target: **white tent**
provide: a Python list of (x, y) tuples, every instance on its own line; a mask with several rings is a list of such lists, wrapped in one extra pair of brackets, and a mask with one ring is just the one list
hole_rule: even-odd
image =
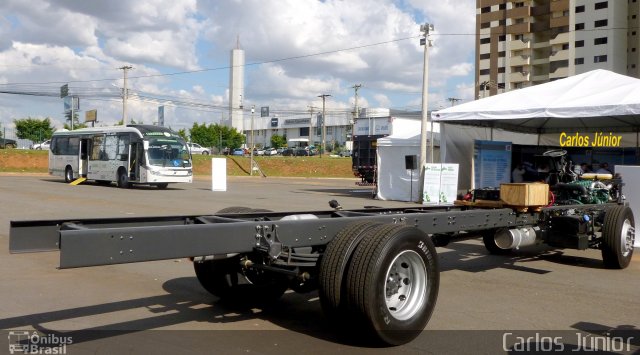
[(432, 121), (477, 125), (538, 134), (545, 133), (558, 133), (569, 129), (590, 132), (596, 131), (635, 132), (640, 126), (640, 79), (634, 78), (604, 70), (592, 71), (547, 83), (512, 91), (437, 111), (432, 113)]
[(412, 170), (406, 169), (405, 160), (405, 156), (416, 156), (416, 160), (419, 161), (420, 141), (420, 134), (415, 135), (415, 132), (405, 132), (395, 135), (391, 135), (377, 140), (377, 193), (376, 198), (383, 200), (408, 201), (418, 201), (419, 195), (419, 169)]
[(442, 161), (446, 163), (460, 163), (460, 188), (471, 188), (471, 166), (463, 163), (471, 161), (473, 154), (473, 140), (510, 141), (517, 144), (559, 146), (559, 138), (562, 133), (572, 135), (593, 132), (612, 132), (621, 136), (620, 147), (637, 147), (640, 140), (640, 80), (604, 70), (596, 70), (547, 83), (512, 91), (433, 112), (431, 116), (433, 121), (441, 123), (441, 151)]

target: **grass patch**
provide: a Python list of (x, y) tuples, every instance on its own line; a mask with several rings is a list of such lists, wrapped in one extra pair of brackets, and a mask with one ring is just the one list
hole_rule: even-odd
[[(328, 157), (329, 156), (295, 157), (271, 156), (267, 157), (253, 157), (265, 175), (277, 177), (322, 177), (345, 178), (353, 177), (350, 158)], [(0, 149), (0, 172), (48, 173), (48, 151), (13, 149)], [(227, 160), (227, 176), (249, 176), (250, 162), (250, 157), (224, 156)], [(212, 156), (194, 155), (193, 160), (194, 176), (209, 176), (211, 172), (211, 158), (220, 156)], [(254, 172), (254, 175), (259, 175), (259, 172)]]

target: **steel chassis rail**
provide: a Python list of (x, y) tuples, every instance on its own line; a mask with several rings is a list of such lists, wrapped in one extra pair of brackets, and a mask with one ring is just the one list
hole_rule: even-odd
[(252, 252), (258, 249), (266, 251), (274, 258), (286, 248), (321, 246), (328, 244), (338, 232), (351, 223), (364, 220), (381, 223), (404, 224), (418, 228), (429, 234), (442, 234), (535, 224), (539, 219), (539, 213), (516, 213), (511, 209), (468, 209), (457, 207), (421, 207), (410, 208), (314, 211), (310, 212), (265, 212), (192, 216), (144, 217), (97, 219), (23, 221), (12, 221), (10, 229), (10, 252), (15, 253), (60, 250), (60, 268), (68, 268), (138, 262), (179, 258)]

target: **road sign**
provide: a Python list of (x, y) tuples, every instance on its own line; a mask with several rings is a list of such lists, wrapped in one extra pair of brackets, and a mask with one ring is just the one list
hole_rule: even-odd
[(66, 85), (62, 85), (60, 89), (60, 97), (63, 98), (67, 97), (68, 95), (69, 90), (68, 89), (68, 84), (64, 84)]
[(97, 120), (97, 110), (93, 109), (95, 110), (86, 111), (85, 114), (85, 122), (96, 122)]

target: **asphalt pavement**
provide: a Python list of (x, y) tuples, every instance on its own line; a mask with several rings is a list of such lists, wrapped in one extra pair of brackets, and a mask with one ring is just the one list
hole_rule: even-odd
[(640, 249), (626, 270), (603, 269), (599, 250), (580, 251), (551, 249), (543, 246), (524, 248), (508, 256), (490, 256), (478, 239), (459, 240), (438, 249), (441, 272), (440, 292), (434, 313), (423, 335), (407, 345), (390, 348), (376, 348), (353, 341), (349, 334), (338, 334), (322, 313), (316, 293), (299, 294), (289, 291), (276, 303), (266, 306), (239, 307), (222, 303), (199, 286), (190, 261), (181, 259), (86, 268), (57, 270), (59, 253), (8, 254), (10, 220), (69, 219), (111, 217), (210, 214), (228, 206), (246, 206), (277, 211), (329, 210), (328, 200), (336, 199), (346, 210), (368, 206), (391, 207), (413, 207), (413, 203), (374, 200), (370, 188), (356, 187), (354, 179), (248, 178), (229, 178), (227, 192), (212, 192), (209, 179), (197, 179), (193, 184), (171, 185), (166, 191), (144, 186), (127, 190), (93, 184), (67, 185), (60, 179), (42, 175), (3, 174), (0, 178), (0, 327), (6, 333), (7, 345), (0, 343), (0, 352), (9, 352), (11, 344), (21, 344), (14, 339), (36, 332), (39, 337), (57, 344), (69, 340), (63, 350), (68, 354), (101, 353), (311, 353), (432, 353), (443, 354), (519, 352), (523, 350), (583, 350), (592, 347), (613, 351), (623, 346), (621, 353), (637, 351), (640, 346)]

